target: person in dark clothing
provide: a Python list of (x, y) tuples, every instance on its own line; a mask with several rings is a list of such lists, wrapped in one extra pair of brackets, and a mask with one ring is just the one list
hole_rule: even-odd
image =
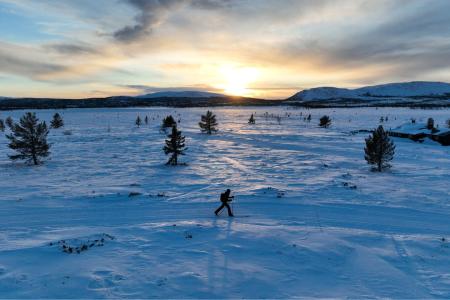
[(231, 191), (232, 190), (228, 189), (223, 193), (222, 193), (220, 197), (220, 202), (221, 200), (222, 204), (215, 212), (216, 217), (220, 211), (224, 208), (226, 207), (228, 211), (228, 216), (232, 217), (234, 216), (228, 203), (229, 202), (231, 202), (234, 197), (235, 196), (230, 196)]

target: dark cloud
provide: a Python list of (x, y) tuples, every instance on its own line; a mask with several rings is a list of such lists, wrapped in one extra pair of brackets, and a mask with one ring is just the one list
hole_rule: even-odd
[(178, 91), (195, 91), (214, 92), (218, 92), (222, 91), (222, 90), (206, 85), (195, 85), (179, 87), (161, 87), (142, 85), (120, 85), (120, 87), (123, 87), (133, 89), (138, 91), (144, 94), (157, 92)]
[(67, 55), (88, 54), (95, 54), (99, 51), (91, 47), (85, 45), (67, 44), (61, 43), (63, 44), (57, 44), (47, 45), (46, 48), (57, 52), (61, 54)]
[(232, 5), (232, 1), (230, 0), (192, 0), (191, 5), (192, 3), (192, 7), (202, 9), (213, 10), (226, 8), (230, 8)]
[[(432, 6), (425, 2), (415, 9), (410, 11), (406, 10), (398, 15), (393, 15), (380, 25), (366, 32), (360, 32), (355, 36), (351, 36), (347, 37), (345, 45), (335, 52), (337, 59), (363, 61), (378, 61), (405, 58), (422, 54), (432, 54), (435, 50), (440, 53), (442, 50), (438, 44), (443, 41), (448, 44), (450, 41), (450, 1), (434, 1)], [(402, 7), (397, 7), (399, 12)]]
[(444, 0), (437, 0), (430, 2), (424, 1), (418, 2), (421, 4), (408, 11), (408, 5), (406, 7), (400, 2), (395, 11), (402, 12), (398, 16), (394, 13), (389, 20), (375, 29), (374, 33), (378, 36), (391, 37), (395, 37), (403, 39), (408, 38), (416, 39), (421, 37), (440, 36), (444, 36), (449, 37), (450, 29), (450, 1)]
[(42, 62), (28, 58), (24, 58), (16, 55), (12, 53), (8, 53), (0, 51), (0, 72), (19, 75), (30, 78), (36, 79), (40, 79), (53, 74), (66, 71), (68, 69), (64, 66), (58, 64)]
[(115, 39), (126, 42), (135, 41), (151, 33), (154, 28), (161, 22), (170, 11), (178, 6), (182, 5), (186, 1), (180, 0), (125, 0), (125, 2), (129, 4), (139, 11), (135, 18), (135, 24), (126, 26), (116, 31), (113, 35)]
[(342, 70), (354, 70), (369, 67), (384, 69), (384, 74), (376, 73), (369, 75), (373, 80), (377, 80), (380, 75), (397, 80), (405, 78), (418, 78), (422, 75), (440, 70), (450, 69), (450, 1), (436, 1), (430, 6), (428, 2), (422, 1), (422, 5), (412, 7), (403, 7), (398, 3), (394, 13), (385, 17), (372, 26), (357, 28), (328, 40), (311, 37), (307, 39), (302, 39), (280, 46), (280, 51), (287, 60), (299, 61), (304, 60), (314, 61), (319, 69), (329, 67)]

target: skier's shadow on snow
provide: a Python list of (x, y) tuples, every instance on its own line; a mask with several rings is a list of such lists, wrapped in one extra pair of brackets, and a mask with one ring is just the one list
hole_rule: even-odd
[[(228, 288), (227, 284), (228, 280), (228, 259), (227, 255), (228, 251), (223, 249), (228, 245), (228, 241), (230, 237), (232, 229), (232, 225), (234, 221), (234, 218), (229, 218), (225, 219), (216, 217), (212, 224), (213, 228), (217, 229), (217, 236), (225, 232), (225, 237), (217, 241), (220, 243), (216, 243), (216, 247), (209, 256), (208, 261), (208, 286), (209, 290), (213, 293), (217, 290), (218, 291), (226, 291)], [(218, 282), (222, 283), (220, 287), (214, 285), (218, 283)], [(226, 226), (219, 226), (225, 222), (226, 222)], [(218, 274), (220, 271), (220, 267), (222, 270), (223, 274)], [(222, 267), (218, 265), (223, 261)], [(220, 255), (223, 258), (220, 261)]]

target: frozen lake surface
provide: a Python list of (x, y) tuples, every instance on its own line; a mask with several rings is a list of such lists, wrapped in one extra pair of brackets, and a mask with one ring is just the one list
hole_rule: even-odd
[[(351, 134), (355, 130), (376, 128), (381, 117), (389, 116), (384, 128), (394, 128), (414, 118), (423, 124), (431, 116), (441, 128), (450, 116), (450, 110), (415, 110), (404, 108), (369, 108), (308, 110), (289, 107), (210, 108), (217, 116), (220, 132), (211, 136), (201, 134), (197, 124), (206, 108), (169, 109), (159, 108), (59, 110), (66, 124), (64, 129), (52, 130), (48, 139), (52, 144), (50, 159), (37, 168), (8, 160), (7, 138), (0, 136), (0, 298), (243, 298), (340, 297), (450, 298), (450, 149), (431, 141), (420, 143), (394, 137), (396, 152), (392, 170), (382, 173), (371, 172), (364, 159), (364, 133)], [(173, 114), (186, 138), (188, 149), (182, 160), (187, 166), (169, 167), (164, 165), (166, 158), (162, 150), (165, 136), (159, 129), (163, 116)], [(228, 187), (236, 196), (234, 203), (236, 218), (214, 217), (219, 195)], [(77, 254), (63, 253), (59, 240), (75, 246), (102, 238), (105, 244)], [(333, 118), (330, 129), (318, 128), (318, 120), (324, 113)], [(38, 110), (38, 118), (49, 121), (56, 110)], [(133, 124), (137, 116), (149, 118), (149, 124), (138, 128)], [(24, 111), (0, 112), (1, 119), (11, 115), (16, 121)], [(246, 124), (251, 113), (256, 113), (256, 125)], [(280, 124), (276, 118), (262, 116), (266, 113), (281, 116)], [(306, 114), (312, 114), (312, 122), (303, 121)], [(129, 193), (141, 193), (130, 198)], [(62, 134), (68, 129), (72, 135)]]

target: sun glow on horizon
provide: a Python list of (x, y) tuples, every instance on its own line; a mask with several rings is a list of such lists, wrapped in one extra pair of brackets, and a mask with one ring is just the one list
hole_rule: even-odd
[(225, 83), (220, 86), (224, 91), (227, 94), (235, 96), (250, 96), (251, 92), (248, 88), (250, 84), (256, 81), (259, 75), (259, 71), (255, 68), (247, 67), (225, 66), (220, 69), (220, 73), (223, 75)]

